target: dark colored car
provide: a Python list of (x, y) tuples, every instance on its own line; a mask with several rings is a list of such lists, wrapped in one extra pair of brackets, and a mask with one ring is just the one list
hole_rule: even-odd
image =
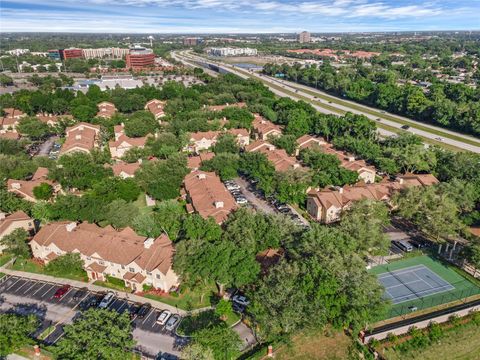
[(133, 319), (138, 314), (139, 310), (142, 307), (138, 304), (131, 304), (127, 310), (130, 317), (130, 319)]
[(137, 313), (137, 317), (140, 318), (144, 318), (149, 312), (152, 306), (148, 303), (146, 303), (141, 306)]
[(53, 297), (56, 299), (60, 299), (70, 290), (71, 286), (69, 285), (64, 285), (56, 291)]
[(85, 311), (92, 307), (96, 307), (99, 303), (103, 297), (102, 295), (92, 295), (88, 297), (88, 298), (81, 302), (79, 306), (82, 311)]
[(84, 298), (86, 295), (88, 291), (89, 290), (85, 287), (80, 289), (79, 289), (74, 293), (73, 298), (74, 301), (77, 301)]
[(411, 127), (408, 125), (405, 125), (401, 126), (401, 129), (407, 130)]

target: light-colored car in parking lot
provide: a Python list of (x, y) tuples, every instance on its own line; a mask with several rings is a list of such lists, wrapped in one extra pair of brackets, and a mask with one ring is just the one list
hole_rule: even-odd
[(171, 316), (166, 324), (165, 329), (169, 331), (173, 331), (175, 327), (176, 327), (180, 320), (180, 316), (176, 314), (172, 316)]
[(165, 310), (161, 312), (156, 321), (157, 324), (161, 325), (165, 325), (167, 321), (170, 317), (171, 316), (171, 312), (169, 310)]
[(249, 302), (245, 296), (241, 295), (236, 295), (232, 297), (233, 302), (234, 302), (243, 306), (248, 306), (249, 304)]
[(241, 196), (242, 197), (236, 197), (235, 200), (237, 203), (238, 204), (247, 204), (248, 202), (248, 201), (245, 197)]
[(112, 301), (114, 300), (114, 295), (116, 295), (112, 292), (108, 292), (103, 298), (98, 306), (98, 308), (103, 309), (107, 308)]

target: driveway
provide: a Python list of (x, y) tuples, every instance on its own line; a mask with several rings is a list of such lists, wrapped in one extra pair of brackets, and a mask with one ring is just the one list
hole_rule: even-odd
[[(101, 293), (90, 290), (80, 299), (74, 300), (73, 296), (78, 288), (73, 287), (60, 299), (56, 299), (52, 296), (63, 285), (11, 275), (5, 275), (0, 281), (0, 313), (13, 312), (21, 314), (34, 314), (40, 319), (40, 326), (33, 336), (37, 337), (51, 326), (53, 331), (45, 338), (44, 343), (48, 345), (54, 344), (64, 335), (63, 326), (72, 323), (75, 318), (81, 314), (78, 304), (92, 297), (102, 297)], [(162, 326), (156, 324), (156, 320), (162, 309), (153, 307), (144, 318), (134, 317), (132, 321), (134, 339), (137, 341), (137, 348), (144, 356), (154, 358), (160, 354), (175, 358), (180, 354), (181, 347), (185, 344), (185, 340), (168, 331)], [(138, 304), (125, 299), (116, 297), (108, 306), (109, 310), (123, 313)]]
[(268, 214), (272, 214), (276, 212), (274, 208), (269, 205), (266, 201), (258, 197), (249, 189), (251, 185), (244, 179), (239, 177), (234, 179), (235, 183), (239, 184), (241, 191), (250, 203), (258, 210), (260, 210)]
[(58, 138), (59, 137), (53, 136), (48, 139), (39, 146), (39, 150), (36, 156), (47, 156), (50, 152), (53, 146), (53, 145)]
[(246, 350), (250, 348), (251, 348), (257, 344), (253, 331), (246, 325), (242, 322), (237, 323), (232, 329), (238, 334), (242, 342), (242, 351)]

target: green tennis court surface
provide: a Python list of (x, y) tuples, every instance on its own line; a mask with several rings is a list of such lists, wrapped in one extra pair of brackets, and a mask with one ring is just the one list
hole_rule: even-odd
[(385, 292), (384, 297), (392, 302), (392, 307), (388, 317), (392, 317), (402, 315), (410, 312), (415, 308), (419, 310), (425, 309), (446, 303), (466, 298), (473, 295), (480, 294), (480, 287), (458, 272), (429, 256), (421, 256), (397, 261), (388, 264), (379, 266), (373, 268), (368, 272), (377, 275), (379, 282), (385, 287)]

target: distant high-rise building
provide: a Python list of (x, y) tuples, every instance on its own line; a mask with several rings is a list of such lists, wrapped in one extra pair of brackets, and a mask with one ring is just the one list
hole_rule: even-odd
[(135, 47), (129, 50), (131, 51), (126, 56), (126, 64), (127, 68), (140, 68), (144, 67), (153, 66), (155, 62), (155, 55), (151, 49), (140, 47)]
[(298, 37), (298, 41), (301, 43), (307, 43), (311, 42), (311, 36), (309, 32), (305, 31), (304, 31), (300, 33)]
[(183, 40), (183, 44), (186, 46), (195, 46), (199, 44), (200, 43), (200, 39), (199, 38), (195, 38), (191, 37), (192, 38), (184, 38)]

